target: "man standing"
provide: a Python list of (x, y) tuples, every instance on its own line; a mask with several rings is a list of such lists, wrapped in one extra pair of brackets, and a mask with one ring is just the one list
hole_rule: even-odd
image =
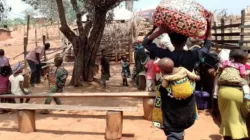
[(46, 44), (42, 47), (37, 47), (29, 52), (26, 58), (26, 59), (31, 70), (31, 77), (30, 82), (31, 86), (34, 86), (34, 84), (40, 83), (40, 76), (41, 64), (41, 60), (42, 56), (44, 56), (46, 49), (47, 51), (50, 47), (50, 44), (48, 43), (44, 43)]
[(103, 84), (104, 88), (106, 88), (106, 81), (109, 80), (110, 76), (110, 65), (109, 61), (106, 57), (104, 53), (104, 50), (102, 50), (101, 53), (102, 53), (101, 62), (101, 80)]

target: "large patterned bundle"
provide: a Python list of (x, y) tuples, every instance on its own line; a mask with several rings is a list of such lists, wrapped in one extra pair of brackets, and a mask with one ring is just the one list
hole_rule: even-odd
[(204, 37), (207, 27), (207, 20), (206, 20), (210, 15), (211, 13), (209, 12), (202, 6), (196, 2), (192, 0), (162, 0), (162, 1), (158, 6), (153, 16), (153, 21), (154, 25), (159, 26), (167, 27), (176, 32), (184, 35), (190, 37)]

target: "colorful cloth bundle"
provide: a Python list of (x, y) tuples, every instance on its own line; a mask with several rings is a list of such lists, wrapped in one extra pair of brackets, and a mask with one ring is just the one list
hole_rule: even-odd
[(196, 2), (192, 0), (162, 0), (162, 1), (158, 6), (153, 16), (153, 21), (154, 25), (159, 26), (167, 27), (171, 29), (171, 30), (189, 37), (198, 37), (202, 38), (205, 34), (207, 29), (207, 21), (206, 19), (212, 14), (209, 12), (202, 6)]

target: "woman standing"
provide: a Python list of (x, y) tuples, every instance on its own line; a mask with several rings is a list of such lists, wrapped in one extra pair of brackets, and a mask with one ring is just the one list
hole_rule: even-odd
[(243, 100), (243, 92), (241, 91), (241, 87), (235, 87), (223, 86), (219, 88), (218, 95), (218, 104), (221, 117), (222, 120), (220, 128), (220, 132), (224, 137), (225, 140), (243, 139), (242, 140), (249, 138), (248, 137), (247, 127), (246, 124), (246, 120), (248, 113), (248, 106), (250, 105), (248, 101)]
[[(248, 139), (248, 133), (246, 124), (246, 120), (248, 115), (248, 110), (250, 103), (246, 100), (244, 100), (244, 94), (242, 90), (242, 85), (236, 86), (228, 86), (228, 84), (224, 84), (224, 85), (219, 87), (218, 94), (218, 105), (221, 116), (221, 121), (220, 132), (224, 137), (225, 140), (241, 140)], [(230, 62), (234, 64), (245, 64), (245, 63), (247, 59), (247, 53), (242, 52), (237, 50), (235, 50), (230, 53), (229, 57)], [(233, 71), (231, 76), (234, 76)], [(223, 70), (222, 72), (221, 76), (222, 74), (223, 76)], [(224, 75), (224, 79), (226, 78)], [(229, 76), (228, 79), (230, 78)]]

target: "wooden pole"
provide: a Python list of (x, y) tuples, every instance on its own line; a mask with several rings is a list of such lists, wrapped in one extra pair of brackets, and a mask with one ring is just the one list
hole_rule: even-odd
[[(43, 44), (44, 46), (46, 41), (46, 36), (44, 35), (42, 36)], [(46, 62), (47, 61), (46, 52), (45, 50), (44, 52), (44, 61)]]
[(48, 28), (46, 24), (46, 35), (47, 39), (49, 39)]
[(19, 132), (23, 133), (27, 133), (34, 132), (36, 128), (35, 121), (35, 110), (20, 110), (18, 111), (17, 112), (18, 124), (18, 128)]
[(108, 140), (116, 140), (121, 139), (122, 135), (123, 116), (123, 112), (121, 111), (108, 111), (107, 114), (106, 122), (105, 139)]
[(144, 115), (144, 119), (151, 121), (152, 121), (152, 116), (154, 105), (154, 98), (143, 98), (143, 105)]
[[(224, 24), (224, 18), (221, 18), (221, 32), (222, 36), (221, 34), (221, 40), (224, 41), (225, 39), (224, 38), (224, 34), (225, 30), (224, 26), (225, 22)], [(224, 44), (224, 43), (225, 42), (221, 43)]]
[(28, 15), (27, 18), (27, 39), (29, 35), (29, 30), (30, 26), (29, 28), (30, 22), (30, 15)]
[(37, 29), (35, 27), (35, 42), (36, 48), (38, 46), (37, 41)]
[[(230, 19), (230, 25), (234, 24), (233, 23), (233, 21), (231, 17)], [(231, 34), (233, 32), (233, 28), (231, 26), (230, 31)], [(232, 40), (232, 36), (230, 36), (229, 39)]]
[[(27, 51), (28, 38), (26, 37), (24, 37), (24, 61), (26, 59)], [(27, 68), (27, 63), (25, 63), (25, 71)]]
[[(214, 22), (214, 30), (215, 34), (217, 34), (217, 28), (216, 30), (217, 25), (216, 27), (216, 22)], [(215, 37), (216, 42), (218, 39), (218, 37), (216, 35)], [(218, 47), (217, 45), (216, 50), (218, 53)]]
[(24, 53), (24, 74), (25, 72), (24, 76), (24, 80), (23, 87), (25, 88), (29, 88), (29, 84), (30, 78), (28, 72), (28, 67), (26, 59), (27, 53), (27, 48), (28, 38), (26, 37), (24, 37), (24, 50), (23, 55)]
[[(241, 35), (239, 45), (241, 48), (243, 46), (244, 36), (244, 28), (242, 27), (241, 30)], [(245, 22), (245, 10), (242, 10), (241, 13), (241, 26), (243, 26), (244, 26)]]
[(45, 45), (46, 37), (44, 34), (43, 37), (42, 35), (43, 45)]

